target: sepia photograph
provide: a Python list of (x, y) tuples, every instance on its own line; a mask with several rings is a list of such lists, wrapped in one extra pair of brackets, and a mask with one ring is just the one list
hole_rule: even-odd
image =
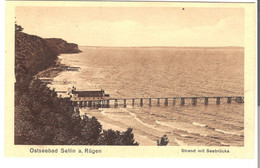
[[(232, 149), (243, 150), (253, 143), (246, 138), (254, 138), (254, 122), (250, 123), (246, 116), (254, 119), (254, 111), (246, 112), (247, 103), (254, 106), (254, 98), (251, 94), (254, 89), (250, 90), (246, 83), (254, 79), (254, 66), (248, 61), (254, 62), (254, 54), (246, 54), (255, 52), (247, 47), (253, 33), (248, 33), (248, 13), (255, 14), (250, 9), (255, 5), (243, 4), (229, 4), (225, 6), (210, 4), (204, 6), (193, 3), (157, 3), (139, 4), (135, 5), (117, 2), (109, 5), (88, 3), (81, 5), (33, 5), (14, 5), (12, 17), (14, 34), (13, 41), (13, 96), (13, 121), (13, 147), (27, 146), (29, 154), (38, 153), (78, 153), (82, 152), (72, 146), (84, 146), (82, 153), (103, 154), (105, 149), (94, 148), (101, 146), (128, 146), (151, 147), (166, 146), (160, 149), (179, 147), (177, 151), (183, 154), (204, 154), (211, 153), (218, 154), (229, 153), (235, 155)], [(246, 70), (251, 64), (253, 69)], [(252, 77), (245, 76), (251, 73)], [(55, 145), (62, 146), (56, 149)]]

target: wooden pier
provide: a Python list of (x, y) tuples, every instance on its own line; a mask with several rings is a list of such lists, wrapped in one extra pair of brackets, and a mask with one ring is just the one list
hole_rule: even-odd
[(220, 96), (215, 96), (213, 97), (170, 97), (150, 98), (110, 98), (109, 100), (105, 100), (85, 101), (71, 101), (74, 106), (84, 107), (88, 107), (101, 108), (99, 107), (108, 108), (112, 108), (110, 107), (116, 108), (120, 106), (126, 108), (127, 106), (131, 106), (133, 107), (137, 105), (138, 106), (142, 107), (146, 104), (150, 107), (155, 105), (156, 106), (160, 106), (162, 100), (162, 104), (163, 106), (176, 105), (177, 102), (179, 102), (179, 105), (183, 106), (186, 104), (190, 103), (195, 106), (198, 104), (198, 101), (202, 102), (205, 106), (209, 104), (209, 100), (214, 101), (216, 105), (219, 105), (224, 102), (229, 104), (233, 102), (240, 103), (244, 103), (244, 97), (242, 96), (224, 96), (218, 97)]

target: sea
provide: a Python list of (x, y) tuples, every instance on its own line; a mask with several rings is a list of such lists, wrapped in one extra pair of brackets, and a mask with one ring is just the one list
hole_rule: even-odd
[[(74, 86), (78, 90), (98, 90), (102, 89), (113, 98), (149, 98), (172, 97), (198, 97), (231, 96), (244, 96), (244, 48), (240, 47), (80, 47), (81, 53), (73, 54), (61, 54), (59, 57), (62, 64), (74, 67), (79, 67), (78, 71), (64, 71), (54, 78), (50, 85), (58, 91), (65, 91)], [(138, 99), (136, 99), (134, 107), (131, 100), (127, 101), (127, 107), (123, 108), (123, 101), (117, 108), (113, 107), (113, 101), (111, 101), (111, 108), (93, 108), (85, 107), (80, 109), (80, 115), (95, 116), (100, 122), (104, 129), (111, 129), (124, 131), (129, 127), (133, 128), (134, 137), (136, 141), (145, 146), (156, 146), (158, 141), (163, 135), (167, 135), (170, 146), (244, 146), (244, 104), (233, 101), (229, 104), (226, 99), (221, 99), (220, 105), (216, 105), (216, 99), (209, 99), (209, 104), (205, 106), (203, 98), (198, 100), (197, 105), (192, 105), (191, 99), (187, 99), (184, 106), (180, 106), (180, 100), (176, 98), (176, 105), (169, 99), (168, 106), (164, 106), (164, 99), (161, 99), (160, 106), (156, 106), (157, 100), (152, 99), (152, 106), (148, 106), (148, 99), (144, 99), (142, 108)]]

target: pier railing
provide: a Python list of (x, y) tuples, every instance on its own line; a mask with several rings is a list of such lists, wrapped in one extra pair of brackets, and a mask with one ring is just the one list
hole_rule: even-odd
[(162, 105), (166, 106), (171, 105), (169, 104), (175, 105), (179, 102), (180, 105), (183, 106), (185, 105), (186, 101), (191, 101), (192, 106), (193, 105), (197, 105), (198, 101), (198, 100), (202, 100), (204, 105), (208, 105), (209, 104), (209, 100), (212, 99), (216, 102), (217, 106), (224, 102), (228, 103), (232, 103), (232, 101), (238, 103), (244, 103), (244, 97), (242, 96), (211, 96), (207, 97), (170, 97), (140, 98), (111, 98), (107, 100), (84, 101), (72, 101), (73, 106), (88, 107), (103, 107), (107, 108), (112, 107), (119, 107), (119, 105), (122, 105), (123, 107), (139, 105), (141, 107), (143, 107), (145, 103), (150, 107), (154, 105), (158, 106)]

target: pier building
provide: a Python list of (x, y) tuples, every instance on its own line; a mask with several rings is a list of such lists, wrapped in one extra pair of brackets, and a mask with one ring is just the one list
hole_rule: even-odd
[(71, 92), (71, 101), (93, 101), (104, 100), (108, 100), (110, 99), (110, 95), (109, 94), (105, 94), (104, 90), (100, 89), (102, 90), (88, 91), (78, 91), (74, 88)]

